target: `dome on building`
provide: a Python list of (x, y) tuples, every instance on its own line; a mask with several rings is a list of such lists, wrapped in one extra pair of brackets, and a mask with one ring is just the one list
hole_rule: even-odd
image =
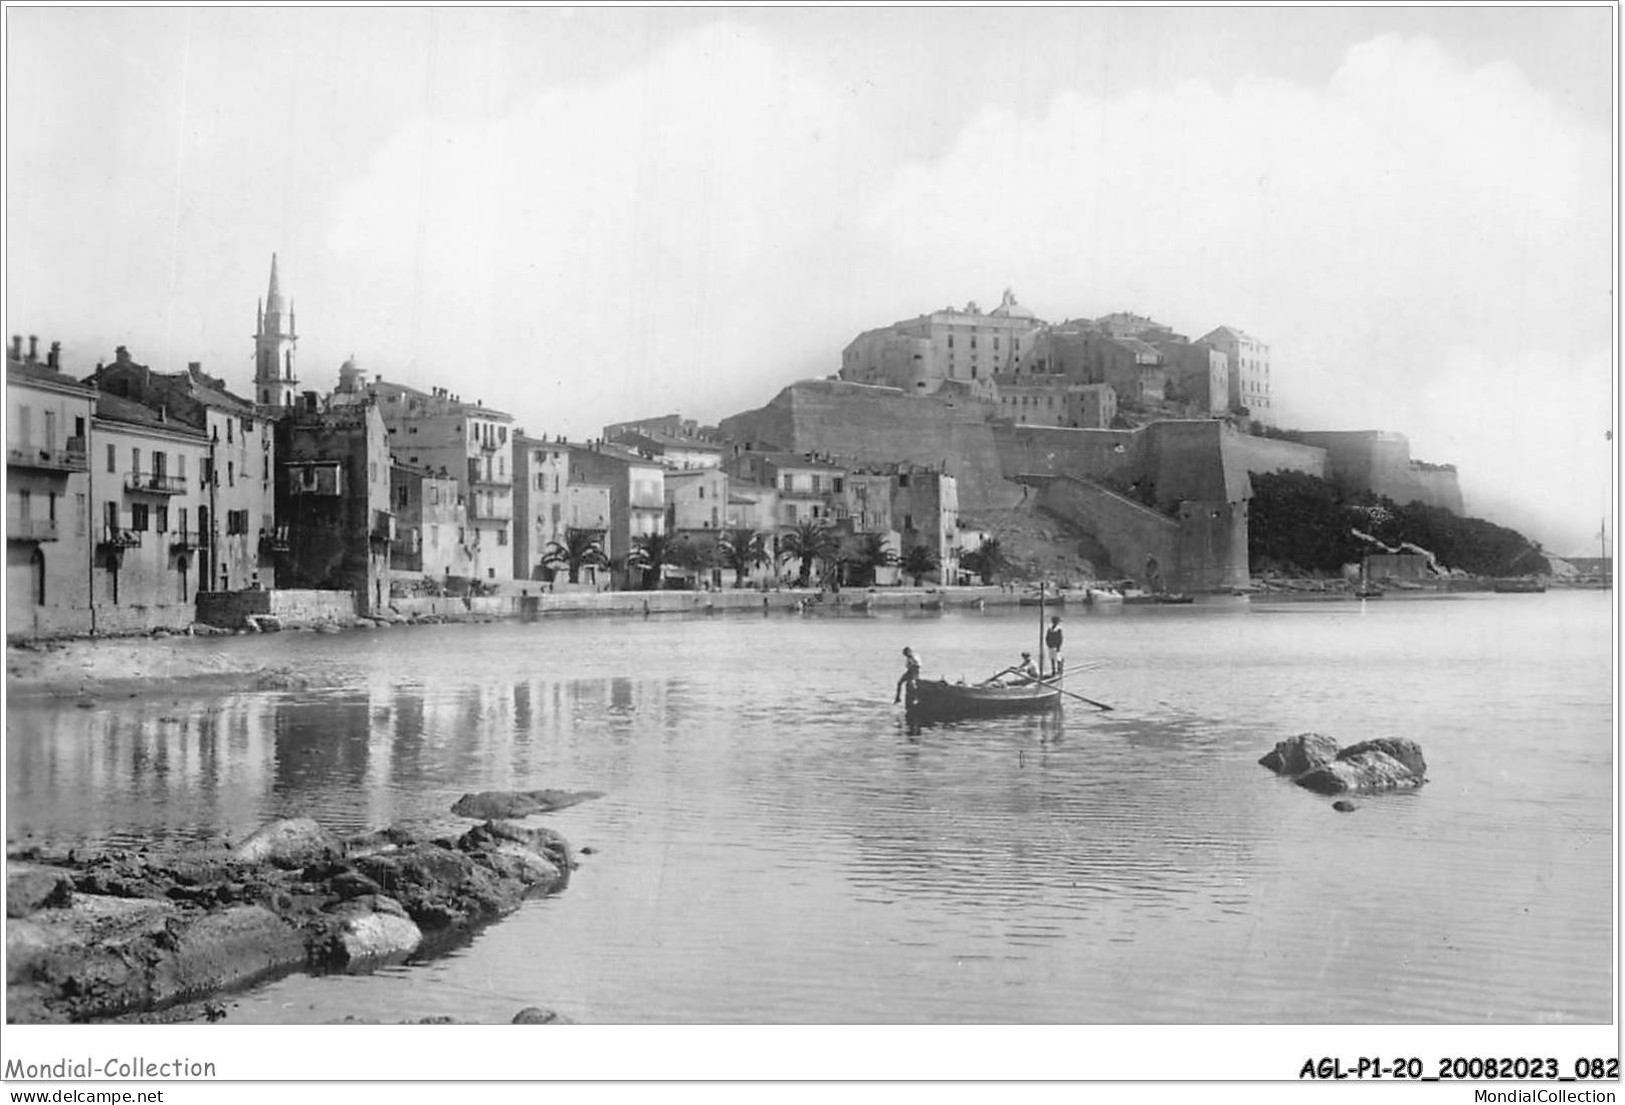
[(1011, 289), (1006, 288), (1003, 293), (1000, 306), (990, 313), (994, 316), (1036, 320), (1037, 316), (1034, 312), (1018, 303)]
[(342, 393), (357, 392), (364, 375), (353, 354), (341, 364), (339, 371), (339, 381), (337, 390)]

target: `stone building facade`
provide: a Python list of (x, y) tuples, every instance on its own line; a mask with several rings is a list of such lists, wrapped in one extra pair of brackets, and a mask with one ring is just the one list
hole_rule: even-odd
[(839, 377), (845, 381), (898, 388), (910, 395), (932, 395), (950, 381), (980, 381), (1011, 370), (1025, 355), (1044, 324), (1029, 310), (1018, 303), (1012, 292), (1006, 289), (999, 307), (984, 313), (974, 302), (961, 309), (947, 308), (860, 334), (843, 351)]
[(105, 393), (129, 399), (204, 433), (210, 450), (200, 474), (205, 508), (199, 524), (198, 581), (202, 591), (231, 591), (257, 586), (268, 589), (276, 586), (274, 546), (276, 538), (274, 483), (273, 426), (264, 409), (228, 391), (222, 380), (206, 375), (195, 361), (183, 373), (160, 373), (133, 361), (126, 348), (120, 346), (112, 363), (99, 367), (90, 380)]
[(340, 387), (333, 396), (335, 406), (358, 399), (373, 401), (385, 422), (391, 449), (399, 460), (435, 471), (444, 470), (456, 480), (467, 518), (465, 547), (469, 550), (472, 576), (482, 581), (512, 580), (515, 563), (513, 550), (514, 480), (512, 462), (513, 417), (479, 403), (466, 403), (443, 387), (426, 392), (378, 378), (364, 384), (352, 358), (341, 370)]
[[(593, 441), (581, 444), (568, 443), (569, 484), (573, 486), (597, 486), (607, 489), (609, 513), (604, 552), (616, 562), (623, 562), (639, 537), (666, 532), (666, 505), (664, 491), (664, 468), (658, 462), (602, 441)], [(592, 510), (592, 500), (582, 499), (570, 504), (579, 509)]]
[(89, 474), (89, 440), (96, 396), (94, 390), (61, 373), (57, 346), (41, 361), (34, 337), (25, 355), (21, 336), (12, 338), (7, 361), (7, 573), (6, 628), (8, 636), (28, 638), (85, 633), (92, 631), (90, 555), (98, 537)]
[(391, 495), (392, 465), (387, 428), (376, 404), (323, 405), (309, 392), (300, 404), (283, 416), (276, 425), (276, 514), (283, 532), (277, 575), (286, 587), (353, 592), (359, 612), (367, 615), (385, 608), (391, 591), (391, 553), (399, 532)]
[(134, 401), (104, 393), (98, 395), (90, 432), (94, 454), (90, 459), (89, 492), (97, 520), (91, 577), (92, 627), (99, 633), (138, 632), (154, 628), (185, 628), (195, 619), (195, 602), (209, 568), (207, 535), (215, 523), (210, 513), (206, 464), (211, 452), (206, 433)]
[(1271, 389), (1270, 349), (1267, 344), (1233, 327), (1221, 326), (1201, 337), (1200, 342), (1225, 354), (1229, 365), (1230, 409), (1234, 411), (1245, 409), (1254, 420), (1267, 424), (1275, 422)]

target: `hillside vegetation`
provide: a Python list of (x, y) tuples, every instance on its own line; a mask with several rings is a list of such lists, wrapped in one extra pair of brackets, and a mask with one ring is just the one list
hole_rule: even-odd
[(1476, 518), (1457, 516), (1449, 511), (1415, 502), (1403, 505), (1367, 492), (1346, 494), (1327, 481), (1298, 471), (1252, 475), (1253, 497), (1249, 506), (1249, 558), (1254, 572), (1269, 568), (1331, 574), (1379, 549), (1355, 535), (1356, 529), (1393, 548), (1407, 542), (1432, 552), (1443, 567), (1477, 575), (1497, 577), (1549, 573), (1551, 569), (1540, 548), (1517, 531)]

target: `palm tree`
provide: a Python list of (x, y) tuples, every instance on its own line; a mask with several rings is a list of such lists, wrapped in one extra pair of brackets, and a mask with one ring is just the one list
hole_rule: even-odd
[(914, 578), (914, 584), (917, 588), (922, 585), (923, 576), (937, 569), (940, 563), (935, 552), (926, 545), (918, 544), (908, 549), (902, 558), (900, 563), (903, 571)]
[(878, 570), (895, 566), (898, 562), (898, 558), (884, 535), (875, 533), (861, 535), (854, 559), (863, 573), (863, 578), (859, 583), (872, 586), (875, 582)]
[(979, 548), (963, 557), (961, 563), (962, 567), (979, 575), (984, 584), (991, 585), (994, 581), (996, 575), (1009, 567), (1009, 560), (998, 537), (987, 537)]
[(633, 540), (633, 550), (628, 554), (626, 562), (629, 570), (638, 569), (643, 572), (644, 589), (659, 588), (663, 565), (673, 562), (674, 542), (670, 535), (660, 532), (636, 536)]
[(680, 535), (674, 539), (666, 561), (687, 573), (697, 577), (718, 562), (719, 544), (707, 536)]
[(541, 558), (542, 566), (556, 568), (561, 564), (568, 568), (568, 581), (573, 584), (578, 582), (581, 567), (603, 567), (609, 563), (596, 531), (572, 528), (567, 530), (565, 542), (550, 542)]
[(799, 571), (796, 585), (801, 588), (808, 588), (813, 560), (832, 561), (839, 551), (839, 540), (825, 525), (821, 520), (813, 519), (802, 522), (793, 530), (780, 536), (778, 557), (781, 562), (799, 558)]
[(772, 559), (768, 546), (768, 535), (754, 531), (746, 526), (730, 529), (717, 543), (717, 550), (722, 566), (732, 568), (736, 573), (736, 588), (743, 588), (748, 574), (753, 568)]

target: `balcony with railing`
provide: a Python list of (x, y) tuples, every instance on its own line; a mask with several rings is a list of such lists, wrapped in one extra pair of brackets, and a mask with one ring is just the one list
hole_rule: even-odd
[(49, 448), (29, 444), (8, 447), (8, 466), (41, 470), (67, 472), (79, 472), (88, 471), (88, 460), (85, 439), (81, 437), (68, 438), (65, 449)]
[(25, 518), (8, 518), (6, 525), (7, 541), (42, 542), (59, 540), (58, 523), (53, 519)]
[(270, 528), (260, 528), (259, 543), (262, 553), (287, 553), (291, 551), (290, 527), (283, 525)]
[(159, 495), (170, 495), (181, 494), (186, 491), (186, 480), (182, 477), (150, 472), (131, 471), (125, 474), (125, 491)]
[(120, 549), (138, 547), (142, 544), (142, 537), (141, 533), (132, 529), (104, 525), (100, 542), (101, 545)]
[(203, 533), (187, 530), (180, 530), (169, 534), (169, 540), (172, 551), (181, 552), (195, 551), (203, 547), (205, 542)]

